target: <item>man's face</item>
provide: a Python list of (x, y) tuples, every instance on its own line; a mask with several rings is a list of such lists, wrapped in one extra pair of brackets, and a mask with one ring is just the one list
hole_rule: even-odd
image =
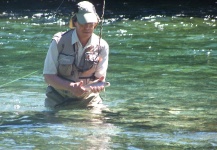
[(95, 27), (96, 27), (97, 23), (91, 23), (81, 24), (77, 22), (75, 22), (76, 29), (77, 33), (79, 36), (79, 37), (83, 38), (81, 37), (90, 37), (91, 36), (93, 32)]

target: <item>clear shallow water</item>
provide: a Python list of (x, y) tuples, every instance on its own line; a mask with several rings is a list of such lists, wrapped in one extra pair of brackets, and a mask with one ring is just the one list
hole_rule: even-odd
[(120, 20), (113, 18), (106, 20), (103, 30), (103, 38), (107, 40), (110, 46), (110, 59), (107, 79), (111, 82), (111, 86), (103, 93), (104, 103), (110, 108), (111, 112), (98, 113), (98, 111), (82, 110), (64, 110), (54, 111), (48, 110), (43, 106), (46, 86), (43, 80), (42, 74), (43, 62), (52, 36), (55, 32), (68, 30), (64, 23), (54, 18), (30, 18), (23, 16), (16, 18), (1, 18), (0, 49), (0, 98), (1, 102), (0, 109), (0, 149), (108, 149), (213, 149), (217, 149), (217, 95), (216, 91), (217, 83), (216, 65), (217, 61), (217, 45), (216, 40), (217, 34), (216, 17), (210, 18), (206, 16), (205, 18), (189, 17), (181, 15), (167, 16), (155, 15), (157, 16), (143, 16), (134, 21), (124, 18)]

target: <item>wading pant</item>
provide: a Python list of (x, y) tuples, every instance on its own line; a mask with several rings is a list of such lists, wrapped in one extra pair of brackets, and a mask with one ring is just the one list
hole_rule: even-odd
[(45, 102), (45, 107), (49, 107), (53, 108), (64, 107), (80, 108), (90, 108), (97, 107), (97, 106), (102, 104), (102, 100), (99, 94), (92, 93), (84, 98), (83, 99), (75, 98), (70, 98), (64, 97), (56, 91), (53, 87), (49, 86), (48, 85), (46, 92), (47, 99), (46, 97)]

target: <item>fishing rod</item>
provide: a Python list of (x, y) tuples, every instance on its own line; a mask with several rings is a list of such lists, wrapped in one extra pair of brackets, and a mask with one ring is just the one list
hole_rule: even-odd
[[(100, 32), (100, 36), (99, 34), (100, 40), (102, 38), (102, 34), (103, 26), (104, 15), (105, 7), (105, 0), (103, 0), (103, 5), (102, 12), (101, 21)], [(99, 44), (100, 46), (100, 43)]]
[(99, 58), (100, 52), (100, 42), (102, 37), (103, 23), (104, 18), (105, 4), (105, 0), (103, 0), (102, 14), (100, 21), (101, 20), (100, 28), (99, 39), (98, 53), (98, 54), (95, 58), (95, 60)]

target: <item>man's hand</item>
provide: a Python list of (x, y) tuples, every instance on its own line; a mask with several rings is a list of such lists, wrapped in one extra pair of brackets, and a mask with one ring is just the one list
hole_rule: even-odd
[[(89, 91), (87, 91), (83, 86), (83, 81), (79, 81), (81, 82), (71, 83), (70, 84), (70, 85), (68, 89), (73, 95), (79, 97), (83, 96), (89, 92), (91, 92)], [(94, 93), (98, 93), (105, 90), (103, 89), (106, 87), (102, 86), (90, 86), (90, 89), (93, 94)], [(93, 82), (100, 82), (104, 80), (104, 76), (103, 76), (98, 79)]]
[(80, 97), (84, 95), (86, 92), (87, 94), (87, 92), (83, 86), (83, 81), (79, 81), (81, 82), (71, 83), (68, 90), (74, 95), (78, 97)]

